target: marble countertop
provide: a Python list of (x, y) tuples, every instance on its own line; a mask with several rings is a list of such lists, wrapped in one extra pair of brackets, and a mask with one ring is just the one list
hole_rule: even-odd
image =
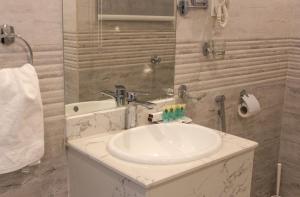
[(255, 149), (259, 145), (255, 142), (231, 135), (220, 132), (222, 139), (222, 146), (218, 152), (208, 157), (190, 162), (171, 165), (149, 165), (132, 163), (124, 161), (110, 155), (106, 149), (106, 145), (112, 136), (119, 132), (112, 133), (105, 133), (79, 139), (69, 140), (67, 144), (69, 148), (71, 148), (79, 152), (96, 161), (101, 165), (103, 165), (117, 173), (125, 177), (139, 185), (147, 189), (195, 171), (241, 154)]

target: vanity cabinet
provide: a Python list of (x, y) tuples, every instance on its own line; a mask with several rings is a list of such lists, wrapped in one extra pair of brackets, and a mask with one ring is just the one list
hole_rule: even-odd
[(136, 164), (117, 159), (109, 154), (106, 149), (106, 144), (114, 134), (107, 134), (105, 135), (92, 136), (82, 139), (72, 140), (68, 142), (68, 157), (70, 181), (70, 197), (175, 197), (197, 197), (201, 196), (210, 197), (250, 197), (254, 150), (257, 145), (257, 143), (227, 134), (222, 135), (222, 147), (218, 152), (208, 157), (198, 160), (190, 162), (172, 165), (154, 165)]

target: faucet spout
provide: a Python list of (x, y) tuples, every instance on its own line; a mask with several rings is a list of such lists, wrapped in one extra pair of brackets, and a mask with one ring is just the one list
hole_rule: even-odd
[(150, 110), (153, 109), (156, 104), (151, 102), (146, 101), (142, 101), (136, 100), (133, 102), (137, 105), (140, 105)]
[(103, 94), (101, 95), (107, 96), (115, 100), (116, 98), (115, 94), (114, 93), (114, 92), (107, 90), (103, 90), (105, 91), (100, 91), (99, 94)]
[[(128, 103), (133, 103), (137, 105), (140, 105), (148, 109), (153, 109), (156, 104), (148, 101), (142, 101), (137, 99), (137, 94), (140, 94), (136, 92), (127, 92), (127, 99)], [(147, 93), (142, 93), (145, 94)]]

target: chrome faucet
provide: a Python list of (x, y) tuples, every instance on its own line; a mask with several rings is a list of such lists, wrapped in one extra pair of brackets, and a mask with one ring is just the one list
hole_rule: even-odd
[(116, 85), (115, 87), (115, 91), (116, 101), (118, 106), (124, 106), (128, 103), (126, 102), (127, 92), (125, 86), (121, 85)]
[(108, 96), (112, 98), (116, 101), (118, 107), (121, 106), (127, 106), (126, 108), (125, 121), (125, 128), (128, 129), (135, 127), (136, 127), (137, 123), (137, 116), (136, 109), (137, 111), (137, 106), (140, 105), (148, 109), (153, 109), (154, 105), (156, 105), (156, 104), (146, 101), (142, 101), (137, 99), (137, 95), (147, 95), (150, 93), (143, 92), (127, 91), (124, 85), (116, 85), (115, 88), (115, 92), (108, 90), (102, 91), (99, 93)]
[(118, 107), (123, 106), (127, 105), (126, 104), (126, 88), (124, 86), (120, 85), (116, 85), (115, 87), (115, 91), (114, 92), (109, 90), (100, 91), (100, 94), (113, 98), (115, 100)]
[(153, 108), (156, 104), (149, 102), (145, 101), (141, 101), (137, 99), (137, 94), (148, 94), (146, 93), (128, 92), (127, 93), (127, 99), (128, 105), (126, 109), (125, 120), (125, 129), (128, 129), (136, 127), (137, 123), (137, 106), (140, 105), (150, 110), (150, 109), (154, 109)]

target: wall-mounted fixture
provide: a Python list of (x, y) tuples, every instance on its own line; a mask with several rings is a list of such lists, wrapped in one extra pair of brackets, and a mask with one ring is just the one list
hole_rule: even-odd
[(259, 102), (257, 98), (252, 94), (248, 94), (245, 89), (240, 92), (240, 103), (238, 107), (238, 114), (243, 118), (249, 118), (257, 114), (261, 111), (261, 107)]
[(0, 39), (2, 44), (5, 45), (9, 45), (14, 43), (15, 42), (15, 38), (17, 38), (23, 41), (27, 47), (29, 51), (30, 55), (30, 63), (33, 64), (33, 53), (32, 49), (30, 45), (23, 37), (18, 34), (15, 33), (14, 28), (15, 27), (5, 24), (0, 26)]
[(99, 14), (98, 16), (98, 20), (101, 21), (136, 21), (161, 22), (172, 22), (176, 20), (175, 16), (160, 16), (142, 15), (117, 15)]
[(150, 62), (153, 64), (157, 65), (161, 63), (162, 59), (160, 56), (156, 55), (155, 55), (151, 57)]
[(190, 5), (189, 0), (179, 0), (178, 3), (177, 8), (180, 14), (181, 15), (183, 16), (187, 14), (190, 8), (207, 9), (208, 7), (208, 0), (191, 0), (191, 4)]
[(221, 121), (221, 127), (223, 132), (226, 132), (227, 131), (226, 126), (226, 121), (225, 106), (225, 99), (226, 99), (224, 95), (220, 95), (215, 98), (215, 102), (219, 105), (218, 114), (219, 117)]
[(211, 0), (211, 15), (212, 17), (216, 17), (217, 22), (216, 20), (218, 26), (222, 28), (226, 27), (226, 26), (228, 23), (229, 18), (229, 14), (228, 9), (230, 4), (230, 0)]
[(204, 42), (202, 49), (203, 53), (204, 56), (209, 57), (213, 57), (215, 59), (221, 59), (225, 57), (226, 51), (226, 43), (225, 41), (221, 41), (211, 40), (212, 41)]
[(189, 99), (197, 101), (199, 101), (203, 98), (200, 96), (201, 97), (196, 97), (192, 96), (188, 93), (188, 89), (186, 85), (180, 85), (178, 89), (178, 98), (183, 99), (181, 100)]

